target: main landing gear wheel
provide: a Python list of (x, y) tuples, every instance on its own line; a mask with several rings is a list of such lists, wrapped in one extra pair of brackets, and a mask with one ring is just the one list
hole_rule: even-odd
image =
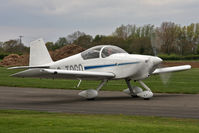
[(144, 98), (144, 100), (150, 100), (150, 98)]
[(81, 96), (87, 99), (88, 100), (95, 100), (95, 99), (98, 95), (99, 90), (102, 88), (107, 81), (108, 80), (103, 80), (100, 84), (96, 90), (92, 89), (81, 91), (79, 94), (79, 96)]
[(96, 99), (94, 98), (87, 98), (86, 100), (90, 101), (94, 101)]
[(132, 98), (138, 98), (138, 96), (136, 95), (131, 95)]

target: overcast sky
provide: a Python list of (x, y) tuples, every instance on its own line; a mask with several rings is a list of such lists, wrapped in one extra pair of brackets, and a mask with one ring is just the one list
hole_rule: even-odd
[(164, 21), (171, 21), (183, 25), (187, 25), (191, 23), (199, 22), (199, 0), (0, 0), (0, 41), (6, 41), (10, 39), (16, 39), (20, 35), (24, 35), (23, 41), (27, 46), (30, 41), (40, 38), (44, 38), (45, 41), (56, 41), (60, 37), (64, 37), (78, 30), (94, 36), (97, 34), (110, 35), (116, 28), (122, 24), (135, 24), (141, 26), (145, 24), (153, 24), (158, 26)]

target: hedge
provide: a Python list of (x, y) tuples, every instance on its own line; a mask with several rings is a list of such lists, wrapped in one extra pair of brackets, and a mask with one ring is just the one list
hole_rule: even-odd
[(172, 54), (170, 55), (159, 55), (157, 56), (164, 60), (199, 60), (199, 55), (188, 55), (184, 56)]

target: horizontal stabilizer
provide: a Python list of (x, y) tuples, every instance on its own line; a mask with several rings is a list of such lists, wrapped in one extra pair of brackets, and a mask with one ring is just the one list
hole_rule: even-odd
[(19, 66), (15, 67), (11, 67), (7, 69), (30, 69), (43, 68), (49, 68), (49, 66)]
[(166, 73), (180, 71), (187, 70), (191, 69), (191, 66), (189, 65), (181, 65), (183, 66), (178, 66), (170, 67), (160, 68), (156, 69), (153, 73), (154, 74)]

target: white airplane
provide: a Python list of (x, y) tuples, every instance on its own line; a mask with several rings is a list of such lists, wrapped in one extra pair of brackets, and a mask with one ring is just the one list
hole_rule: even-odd
[[(78, 54), (59, 60), (54, 62), (51, 58), (43, 40), (39, 39), (30, 43), (30, 51), (29, 66), (12, 67), (8, 69), (27, 69), (27, 70), (16, 73), (10, 76), (21, 77), (29, 77), (46, 78), (50, 78), (57, 79), (55, 78), (68, 79), (79, 79), (80, 81), (78, 85), (79, 86), (82, 79), (91, 80), (100, 80), (102, 81), (96, 89), (91, 89), (80, 92), (79, 95), (87, 99), (93, 99), (98, 96), (99, 91), (108, 80), (114, 80), (125, 79), (125, 80), (129, 89), (125, 89), (124, 92), (132, 96), (137, 96), (145, 99), (149, 99), (154, 96), (149, 87), (142, 81), (150, 76), (150, 75), (164, 73), (191, 69), (191, 65), (176, 66), (174, 67), (158, 68), (159, 64), (163, 61), (159, 57), (153, 56), (133, 54), (129, 54), (121, 48), (114, 46), (110, 45), (106, 45), (96, 46), (86, 50)], [(136, 86), (132, 86), (130, 83), (131, 80), (138, 81), (145, 90), (141, 88)]]

